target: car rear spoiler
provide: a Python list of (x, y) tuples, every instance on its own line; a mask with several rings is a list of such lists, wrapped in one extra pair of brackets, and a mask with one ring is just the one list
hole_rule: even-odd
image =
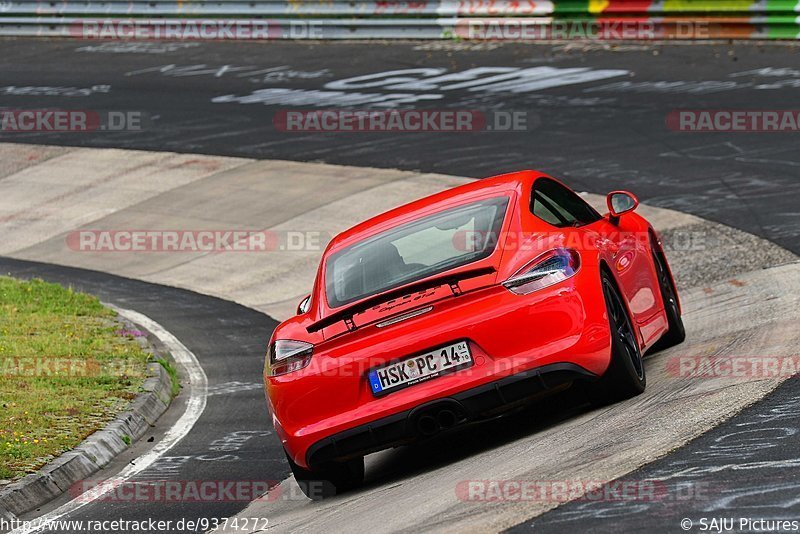
[(343, 320), (349, 332), (357, 328), (353, 320), (354, 316), (367, 310), (372, 307), (390, 300), (416, 292), (448, 284), (455, 297), (462, 292), (457, 283), (461, 281), (497, 272), (494, 267), (489, 266), (432, 277), (407, 285), (375, 295), (327, 316), (313, 323), (306, 328), (310, 334)]

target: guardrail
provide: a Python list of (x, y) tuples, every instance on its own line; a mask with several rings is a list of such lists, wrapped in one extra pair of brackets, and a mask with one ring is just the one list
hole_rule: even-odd
[[(594, 0), (387, 0), (383, 1), (301, 0), (217, 0), (206, 2), (105, 0), (96, 2), (64, 1), (43, 2), (0, 0), (0, 35), (94, 38), (140, 38), (331, 39), (439, 39), (453, 38), (498, 40), (577, 39), (800, 39), (800, 0)], [(215, 31), (210, 37), (202, 32), (188, 33), (176, 28), (218, 26), (227, 24), (264, 31), (230, 33)], [(101, 28), (116, 28), (104, 35)]]

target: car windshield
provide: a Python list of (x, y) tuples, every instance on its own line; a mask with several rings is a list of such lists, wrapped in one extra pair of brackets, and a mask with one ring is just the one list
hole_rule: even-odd
[(504, 196), (479, 201), (446, 210), (402, 225), (374, 236), (331, 255), (326, 262), (326, 289), (328, 304), (333, 308), (488, 257), (494, 251), (509, 201), (508, 197)]

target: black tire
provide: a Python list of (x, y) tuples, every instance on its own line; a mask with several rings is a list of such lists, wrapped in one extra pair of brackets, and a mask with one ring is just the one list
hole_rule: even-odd
[(668, 330), (653, 346), (653, 351), (662, 350), (680, 344), (685, 340), (686, 334), (684, 325), (681, 316), (677, 296), (677, 292), (668, 270), (666, 258), (661, 250), (654, 246), (653, 249), (653, 260), (658, 278), (661, 295), (663, 300), (668, 321)]
[(362, 484), (364, 479), (364, 458), (360, 457), (341, 462), (332, 462), (311, 471), (296, 464), (287, 453), (287, 458), (297, 483), (305, 495), (312, 500), (323, 500), (356, 488)]
[(614, 281), (607, 272), (601, 271), (601, 283), (608, 313), (611, 336), (611, 361), (609, 367), (601, 378), (594, 382), (589, 384), (588, 395), (591, 402), (597, 405), (605, 405), (633, 397), (642, 393), (646, 386), (646, 377), (642, 355), (629, 315)]

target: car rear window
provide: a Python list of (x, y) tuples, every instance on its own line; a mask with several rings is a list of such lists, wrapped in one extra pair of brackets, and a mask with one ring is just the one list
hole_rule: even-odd
[(326, 293), (329, 306), (333, 308), (440, 273), (487, 257), (494, 252), (510, 198), (504, 196), (479, 201), (448, 209), (383, 232), (331, 255), (326, 261)]

